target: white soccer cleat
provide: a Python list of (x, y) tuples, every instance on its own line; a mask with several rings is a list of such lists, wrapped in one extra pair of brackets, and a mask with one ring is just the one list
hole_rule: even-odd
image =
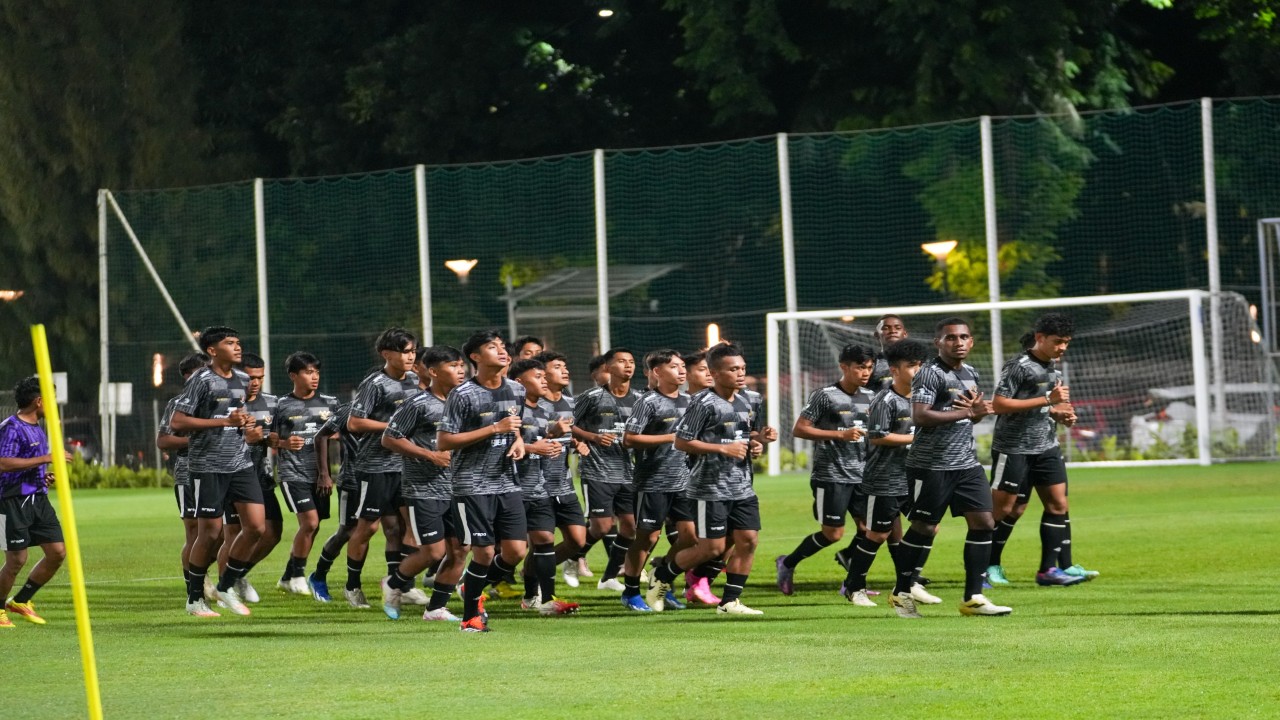
[(203, 598), (193, 602), (186, 603), (186, 612), (190, 615), (203, 618), (220, 617), (221, 614), (211, 609), (205, 600)]
[(1009, 615), (1012, 611), (1011, 607), (1002, 606), (996, 605), (980, 594), (976, 594), (959, 606), (960, 613), (967, 616), (1000, 616)]
[(380, 585), (382, 596), (384, 612), (389, 619), (396, 620), (400, 618), (400, 610), (403, 597), (403, 592), (389, 585), (389, 576), (381, 578)]
[(425, 621), (460, 622), (460, 618), (452, 614), (447, 607), (442, 607), (434, 610), (426, 610), (421, 618)]
[(763, 611), (753, 609), (746, 606), (738, 599), (736, 599), (724, 604), (718, 605), (716, 615), (736, 615), (753, 616), (764, 615)]
[(861, 607), (877, 607), (878, 605), (868, 597), (866, 590), (862, 589), (853, 592), (847, 595), (847, 600), (852, 604)]
[(206, 604), (216, 602), (218, 598), (217, 597), (216, 584), (210, 579), (206, 577), (203, 584), (203, 592)]
[(402, 602), (410, 604), (425, 607), (429, 602), (429, 597), (424, 590), (418, 587), (414, 587), (402, 594)]
[(289, 582), (290, 586), (290, 592), (301, 595), (310, 596), (311, 592), (310, 588), (305, 577), (301, 576), (291, 578)]
[(260, 602), (260, 597), (257, 591), (249, 582), (246, 578), (241, 578), (235, 582), (235, 589), (240, 598), (247, 603), (256, 603)]
[(666, 604), (665, 600), (667, 593), (672, 590), (672, 586), (659, 580), (655, 577), (645, 595), (645, 602), (653, 612), (664, 612)]
[(563, 577), (565, 582), (568, 587), (575, 588), (579, 587), (580, 583), (579, 579), (577, 563), (572, 560), (568, 560), (563, 563)]
[(897, 593), (890, 595), (889, 601), (891, 606), (899, 617), (916, 619), (924, 617), (918, 611), (915, 601), (910, 593)]
[(589, 578), (594, 576), (585, 558), (581, 558), (576, 561), (578, 576), (585, 578)]
[(355, 609), (369, 609), (370, 606), (361, 588), (357, 588), (353, 590), (344, 589), (344, 596), (350, 606)]
[(621, 593), (625, 590), (625, 586), (615, 578), (611, 578), (606, 580), (602, 580), (597, 583), (597, 590), (608, 591)]
[(247, 616), (251, 614), (250, 610), (245, 604), (234, 587), (226, 591), (216, 591), (218, 598), (219, 605), (226, 608), (235, 614), (243, 616)]
[(938, 597), (930, 593), (919, 583), (914, 583), (910, 589), (910, 594), (915, 603), (932, 605), (935, 604), (941, 604), (942, 600)]

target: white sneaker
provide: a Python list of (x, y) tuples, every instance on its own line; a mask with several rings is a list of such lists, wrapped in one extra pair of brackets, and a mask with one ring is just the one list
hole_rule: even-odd
[(352, 608), (359, 609), (369, 609), (370, 607), (361, 587), (353, 590), (344, 589), (344, 597)]
[(672, 590), (672, 586), (655, 578), (645, 594), (645, 602), (653, 612), (663, 612), (665, 609), (665, 600), (666, 594)]
[(924, 617), (918, 612), (915, 601), (910, 593), (897, 593), (890, 595), (889, 601), (898, 616), (904, 618), (920, 618)]
[(442, 607), (434, 610), (427, 610), (423, 613), (422, 620), (427, 621), (460, 622), (460, 618), (452, 614), (447, 607)]
[(577, 572), (579, 577), (588, 578), (595, 576), (590, 569), (586, 559), (582, 558), (577, 560)]
[(611, 578), (606, 580), (602, 580), (597, 583), (597, 589), (611, 591), (620, 593), (625, 590), (625, 586), (615, 578)]
[(855, 591), (847, 596), (847, 600), (852, 604), (861, 607), (877, 607), (878, 605), (869, 598), (865, 589)]
[(220, 617), (220, 613), (215, 611), (210, 608), (203, 598), (194, 602), (187, 602), (186, 609), (187, 614), (203, 618)]
[(577, 563), (572, 560), (566, 560), (563, 564), (563, 569), (562, 574), (566, 585), (572, 588), (577, 588), (580, 584)]
[(235, 589), (242, 600), (247, 603), (256, 603), (260, 602), (260, 596), (256, 590), (249, 582), (246, 578), (240, 578), (235, 584)]
[(938, 597), (930, 593), (919, 583), (914, 583), (910, 589), (910, 594), (912, 598), (916, 603), (932, 605), (935, 604), (941, 604), (942, 600)]
[(996, 605), (980, 594), (976, 594), (960, 605), (959, 609), (961, 614), (969, 616), (1000, 616), (1009, 615), (1012, 611), (1011, 607), (1002, 606)]
[(237, 615), (246, 616), (250, 615), (251, 611), (244, 603), (234, 587), (224, 592), (222, 591), (216, 591), (219, 604)]
[(728, 603), (717, 605), (717, 615), (746, 615), (750, 616), (763, 615), (764, 612), (750, 608), (741, 603), (740, 599), (736, 599)]
[(429, 597), (424, 590), (417, 586), (402, 594), (402, 602), (420, 606), (426, 606), (429, 602)]
[(290, 592), (301, 595), (310, 596), (311, 592), (310, 588), (305, 577), (301, 576), (291, 578), (289, 582), (290, 586)]

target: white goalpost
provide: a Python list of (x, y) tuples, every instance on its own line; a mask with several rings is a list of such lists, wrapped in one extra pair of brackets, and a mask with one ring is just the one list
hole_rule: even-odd
[[(930, 342), (936, 321), (955, 315), (971, 320), (977, 342), (968, 360), (981, 374), (983, 390), (990, 396), (997, 380), (991, 370), (1020, 349), (1010, 346), (1042, 312), (1059, 310), (1074, 318), (1077, 330), (1061, 365), (1079, 419), (1075, 428), (1059, 432), (1068, 461), (1107, 465), (1207, 464), (1227, 459), (1273, 459), (1277, 456), (1276, 402), (1280, 395), (1273, 366), (1261, 343), (1247, 300), (1234, 293), (1222, 293), (1214, 303), (1212, 294), (1197, 290), (955, 304), (854, 308), (770, 313), (766, 317), (768, 423), (779, 430), (779, 446), (768, 455), (769, 475), (779, 474), (784, 468), (799, 469), (805, 465), (807, 442), (791, 437), (790, 429), (810, 392), (839, 378), (838, 355), (844, 344), (859, 343), (880, 350), (873, 331), (882, 314), (899, 315), (914, 338)], [(1002, 357), (992, 357), (992, 319), (1002, 323), (1005, 351)], [(989, 419), (974, 427), (982, 448), (995, 420)], [(1209, 308), (1216, 306), (1219, 331), (1213, 332)], [(1212, 347), (1214, 337), (1222, 337), (1221, 348)]]

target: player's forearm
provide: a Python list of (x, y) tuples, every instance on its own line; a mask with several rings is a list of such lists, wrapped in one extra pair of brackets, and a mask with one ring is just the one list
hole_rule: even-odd
[(497, 424), (490, 424), (474, 430), (460, 433), (449, 433), (442, 431), (438, 432), (437, 446), (440, 451), (450, 451), (464, 448), (492, 437), (498, 434)]
[(653, 435), (647, 435), (635, 433), (628, 433), (624, 435), (623, 442), (624, 447), (645, 449), (657, 447), (675, 442), (676, 438), (675, 434)]
[(678, 437), (674, 440), (676, 449), (687, 454), (706, 455), (723, 454), (725, 445), (710, 443), (698, 440), (686, 440)]
[(229, 418), (199, 418), (179, 412), (173, 414), (170, 425), (176, 432), (188, 432), (209, 430), (230, 427)]
[[(797, 423), (793, 429), (793, 436), (801, 439), (822, 441), (825, 440), (844, 440), (843, 432), (835, 430), (826, 430), (817, 428), (810, 425), (804, 425)], [(753, 433), (753, 440), (757, 434)]]
[(51, 462), (51, 456), (46, 455), (32, 458), (0, 457), (0, 472), (14, 472), (23, 471), (41, 466)]
[(994, 414), (1008, 414), (1036, 410), (1050, 405), (1047, 395), (1024, 399), (1017, 399), (996, 395), (993, 400), (993, 406)]
[(890, 447), (899, 447), (909, 445), (914, 441), (914, 435), (901, 433), (889, 433), (883, 436), (869, 438), (870, 444), (875, 446)]
[(360, 418), (353, 415), (348, 420), (347, 426), (349, 431), (356, 434), (363, 434), (382, 433), (386, 428), (388, 423), (366, 418)]
[(913, 408), (912, 417), (914, 424), (918, 427), (935, 427), (972, 418), (969, 408), (958, 408), (948, 411), (940, 411), (918, 405)]
[(184, 436), (179, 436), (162, 433), (157, 436), (156, 445), (159, 449), (167, 451), (180, 450), (189, 447), (189, 438)]
[(385, 448), (391, 451), (404, 456), (425, 460), (431, 460), (430, 452), (405, 438), (397, 438), (384, 433), (381, 438), (381, 445)]

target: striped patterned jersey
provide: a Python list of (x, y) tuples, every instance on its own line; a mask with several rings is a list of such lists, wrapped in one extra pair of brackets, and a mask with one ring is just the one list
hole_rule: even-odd
[[(688, 456), (675, 448), (673, 442), (649, 448), (635, 449), (634, 481), (637, 491), (654, 492), (677, 492), (685, 490), (688, 484)], [(676, 397), (669, 397), (656, 390), (650, 390), (642, 395), (635, 405), (625, 428), (627, 434), (646, 435), (672, 435), (690, 405), (690, 398), (684, 391), (677, 391)]]
[[(446, 402), (428, 390), (414, 396), (399, 406), (391, 418), (384, 433), (389, 437), (408, 440), (418, 447), (434, 451), (438, 449), (438, 427), (444, 416)], [(449, 500), (452, 496), (452, 483), (449, 468), (440, 466), (428, 460), (403, 456), (402, 496), (409, 499)]]
[[(404, 402), (420, 393), (418, 374), (411, 371), (398, 380), (391, 377), (384, 371), (375, 373), (365, 378), (358, 387), (350, 411), (351, 417), (368, 419), (381, 422), (388, 422), (398, 407)], [(401, 472), (403, 468), (403, 457), (381, 446), (381, 432), (358, 434), (359, 444), (354, 463), (354, 470), (363, 473), (390, 473)]]
[[(244, 407), (249, 379), (243, 371), (233, 369), (229, 377), (222, 377), (209, 366), (197, 371), (189, 380), (175, 404), (175, 411), (200, 419), (228, 418), (233, 411)], [(252, 467), (253, 461), (241, 427), (220, 427), (192, 432), (189, 446), (190, 472), (195, 473), (211, 473), (228, 474)]]
[[(186, 486), (190, 484), (189, 459), (189, 448), (185, 447), (171, 453), (171, 469), (177, 486)], [(168, 401), (164, 410), (160, 423), (159, 432), (166, 435), (185, 436), (185, 434), (175, 432), (172, 428), (172, 420), (178, 398), (176, 396)]]
[[(1049, 415), (1048, 404), (1025, 411), (997, 416), (993, 435), (992, 450), (1006, 454), (1040, 454), (1058, 445), (1056, 422)], [(1043, 362), (1027, 351), (1008, 360), (1003, 367), (995, 392), (1002, 397), (1019, 400), (1043, 397), (1059, 384), (1061, 376), (1053, 361)]]
[[(314, 484), (318, 478), (317, 456), (315, 446), (315, 437), (328, 420), (333, 416), (338, 404), (335, 397), (317, 393), (306, 399), (301, 399), (291, 393), (281, 397), (277, 405), (275, 417), (271, 430), (279, 436), (283, 445), (279, 451), (278, 477), (281, 483)], [(304, 442), (302, 449), (295, 451), (287, 449), (283, 442), (294, 436), (303, 438)]]
[[(887, 496), (904, 495), (908, 493), (905, 465), (911, 446), (882, 446), (870, 445), (863, 476), (862, 491), (868, 495)], [(914, 435), (914, 425), (910, 399), (899, 394), (891, 387), (876, 394), (869, 409), (868, 429), (870, 438), (882, 438), (889, 434)]]
[(245, 406), (246, 411), (253, 416), (256, 426), (263, 430), (263, 439), (258, 443), (250, 446), (250, 452), (256, 472), (263, 487), (271, 487), (274, 483), (274, 471), (270, 449), (268, 445), (267, 436), (273, 423), (279, 400), (277, 396), (264, 392), (260, 392), (251, 400), (246, 401)]
[[(976, 443), (971, 419), (963, 419), (932, 427), (919, 427), (907, 460), (907, 467), (935, 470), (958, 470), (980, 466), (976, 453)], [(980, 376), (973, 367), (963, 362), (956, 369), (946, 365), (940, 357), (935, 357), (920, 368), (912, 383), (912, 403), (928, 405), (935, 411), (949, 411), (955, 409), (953, 403), (956, 398), (978, 389)]]
[[(573, 482), (568, 466), (570, 452), (573, 447), (572, 442), (566, 442), (561, 457), (546, 460), (543, 465), (543, 480), (547, 493), (553, 497), (574, 493)], [(563, 393), (560, 398), (554, 401), (544, 398), (538, 404), (551, 414), (553, 422), (562, 419), (574, 420), (574, 398)], [(566, 433), (566, 439), (572, 439), (571, 433)]]
[(614, 484), (628, 484), (632, 482), (633, 469), (631, 455), (621, 442), (624, 427), (640, 395), (630, 388), (622, 397), (615, 396), (607, 387), (595, 387), (579, 395), (575, 400), (575, 424), (586, 431), (599, 434), (614, 433), (617, 441), (607, 447), (591, 443), (589, 454), (580, 459), (580, 472), (583, 480)]
[[(694, 440), (714, 444), (747, 443), (756, 421), (756, 411), (749, 398), (742, 392), (738, 392), (728, 401), (711, 390), (695, 395), (676, 431), (677, 437), (684, 440)], [(747, 499), (754, 495), (750, 457), (738, 460), (719, 454), (690, 454), (690, 476), (686, 497), (696, 500), (726, 501)]]
[[(852, 393), (847, 392), (837, 383), (814, 390), (799, 416), (809, 420), (816, 429), (841, 431), (853, 427), (866, 428), (869, 410), (873, 395), (866, 387), (859, 387)], [(815, 443), (811, 480), (815, 482), (854, 484), (862, 482), (868, 444), (865, 436), (857, 441), (833, 440), (820, 440)]]
[[(452, 491), (453, 496), (502, 494), (519, 490), (513, 459), (507, 455), (516, 439), (515, 433), (501, 433), (480, 440), (466, 447), (453, 450), (451, 459)], [(525, 400), (525, 390), (520, 384), (504, 377), (498, 388), (486, 388), (473, 378), (451, 391), (446, 402), (444, 415), (438, 427), (440, 431), (455, 434), (473, 431), (496, 423), (510, 415), (518, 415)]]
[(547, 458), (527, 451), (529, 445), (548, 435), (548, 424), (554, 423), (557, 418), (553, 410), (539, 401), (537, 406), (531, 407), (526, 403), (521, 406), (522, 420), (521, 436), (526, 446), (525, 458), (517, 462), (518, 482), (524, 499), (529, 500), (547, 498), (548, 494), (544, 481), (545, 466), (561, 462), (561, 458)]

